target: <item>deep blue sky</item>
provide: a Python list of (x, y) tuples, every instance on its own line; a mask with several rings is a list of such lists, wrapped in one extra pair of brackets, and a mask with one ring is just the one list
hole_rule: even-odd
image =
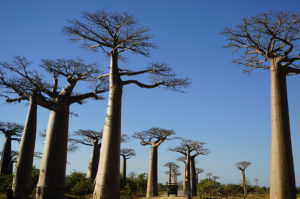
[[(283, 1), (275, 0), (254, 0), (250, 1), (238, 0), (191, 0), (187, 1), (171, 0), (112, 0), (108, 1), (90, 0), (40, 1), (36, 0), (16, 1), (12, 0), (0, 2), (0, 61), (10, 61), (16, 55), (24, 56), (33, 61), (33, 65), (38, 65), (40, 59), (71, 58), (79, 57), (90, 63), (96, 62), (105, 69), (109, 64), (109, 59), (102, 54), (80, 48), (80, 45), (69, 41), (67, 36), (62, 33), (62, 29), (69, 19), (79, 18), (82, 11), (92, 11), (105, 8), (110, 11), (127, 11), (139, 19), (140, 24), (150, 28), (153, 36), (152, 42), (160, 47), (151, 51), (151, 56), (147, 58), (139, 55), (129, 55), (126, 63), (120, 63), (121, 65), (135, 68), (142, 67), (152, 62), (166, 62), (172, 67), (180, 77), (190, 76), (192, 83), (186, 94), (169, 92), (159, 89), (146, 90), (131, 86), (126, 87), (123, 94), (122, 125), (122, 132), (131, 135), (135, 132), (155, 127), (174, 129), (178, 136), (205, 142), (211, 151), (210, 155), (198, 157), (197, 167), (202, 168), (206, 172), (199, 177), (204, 178), (206, 173), (210, 172), (219, 177), (222, 183), (240, 183), (240, 173), (235, 167), (235, 163), (242, 161), (249, 161), (253, 163), (246, 172), (251, 184), (255, 178), (259, 178), (259, 185), (269, 185), (270, 111), (270, 95), (269, 72), (257, 70), (249, 75), (242, 73), (243, 67), (234, 64), (230, 61), (237, 56), (228, 49), (223, 49), (224, 39), (221, 33), (225, 26), (231, 27), (240, 23), (242, 18), (246, 16), (252, 16), (271, 10), (296, 12), (300, 11), (300, 3), (296, 0), (287, 0)], [(300, 174), (300, 134), (300, 109), (299, 76), (289, 77), (288, 84), (290, 115), (296, 179), (299, 186)], [(70, 132), (80, 128), (99, 130), (103, 128), (106, 105), (106, 100), (97, 102), (90, 100), (85, 105), (72, 105), (71, 110), (80, 116), (70, 118)], [(137, 156), (128, 161), (128, 172), (133, 171), (137, 173), (147, 172), (148, 162), (148, 147), (141, 147), (136, 139), (122, 145), (136, 149)], [(0, 121), (11, 121), (24, 123), (27, 109), (27, 103), (8, 105), (0, 98), (1, 109)], [(67, 173), (74, 170), (86, 172), (91, 148), (81, 147), (79, 151), (68, 155)], [(159, 149), (159, 181), (165, 183), (167, 179), (162, 166), (166, 161), (174, 161), (180, 155), (166, 150), (170, 147), (176, 146), (179, 141), (166, 141)], [(46, 129), (49, 111), (39, 107), (38, 130)], [(42, 151), (42, 140), (38, 137), (36, 151)], [(0, 148), (3, 144), (3, 136), (0, 136)], [(40, 161), (36, 161), (35, 165), (40, 168)], [(13, 146), (17, 151), (18, 145)]]

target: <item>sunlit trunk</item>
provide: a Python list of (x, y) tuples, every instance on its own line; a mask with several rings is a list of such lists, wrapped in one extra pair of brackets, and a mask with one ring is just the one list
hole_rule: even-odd
[[(173, 183), (171, 181), (171, 164), (169, 167), (169, 173), (168, 180), (168, 184), (169, 184)], [(174, 181), (173, 182), (174, 184)]]
[(197, 184), (196, 177), (195, 162), (195, 157), (191, 157), (190, 160), (190, 180), (191, 190), (192, 196), (196, 196), (197, 194)]
[(118, 57), (116, 53), (112, 52), (111, 58), (111, 62), (109, 80), (110, 81), (108, 105), (107, 106), (102, 142), (99, 165), (96, 179), (96, 183), (93, 194), (93, 199), (120, 199), (120, 149), (121, 115), (122, 90), (122, 86), (119, 74), (117, 61)]
[(149, 158), (148, 175), (147, 183), (147, 187), (146, 198), (149, 198), (154, 196), (158, 196), (157, 183), (158, 178), (157, 169), (157, 147), (153, 147), (153, 145), (150, 149)]
[(121, 174), (122, 178), (124, 181), (125, 183), (126, 181), (126, 160), (125, 156), (123, 156), (122, 165), (122, 170)]
[(270, 166), (270, 199), (296, 199), (295, 184), (295, 178), (293, 160), (291, 139), (290, 132), (289, 118), (288, 105), (287, 93), (286, 80), (286, 74), (282, 71), (276, 63), (272, 63), (270, 72), (271, 74), (271, 143)]
[(183, 192), (185, 195), (186, 191), (186, 185), (185, 181), (186, 177), (186, 163), (184, 166), (183, 182)]
[(14, 196), (18, 199), (28, 199), (31, 192), (31, 183), (32, 171), (34, 152), (36, 136), (37, 116), (37, 103), (36, 96), (35, 94), (30, 97), (30, 102), (26, 120), (23, 131), (22, 138), (19, 150), (19, 153), (16, 166), (16, 171), (13, 180), (13, 186)]
[(184, 178), (185, 187), (184, 194), (186, 195), (190, 195), (191, 193), (190, 175), (190, 155), (188, 151), (186, 158), (187, 158), (186, 163), (186, 170), (185, 168), (186, 172), (185, 179)]
[(245, 170), (242, 170), (241, 173), (242, 174), (241, 178), (241, 182), (243, 189), (243, 193), (244, 199), (246, 198), (247, 192), (245, 180)]
[(69, 105), (58, 107), (56, 110), (51, 110), (49, 118), (48, 125), (45, 142), (39, 178), (37, 186), (36, 197), (38, 199), (63, 199), (64, 195), (64, 185), (66, 165), (67, 155), (68, 130), (69, 116)]
[(95, 179), (97, 172), (99, 163), (100, 151), (100, 146), (97, 141), (95, 142), (93, 142), (92, 152), (91, 153), (89, 163), (87, 175), (87, 178), (91, 179)]
[(172, 175), (172, 179), (173, 183), (177, 183), (175, 172), (173, 170)]
[(11, 175), (11, 157), (11, 136), (9, 135), (5, 135), (5, 138), (3, 147), (1, 160), (0, 167), (0, 175)]

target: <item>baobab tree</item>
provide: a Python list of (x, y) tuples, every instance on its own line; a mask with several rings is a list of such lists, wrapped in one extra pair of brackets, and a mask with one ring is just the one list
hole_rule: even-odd
[(174, 170), (176, 173), (176, 171), (179, 167), (176, 163), (172, 162), (167, 162), (164, 164), (165, 165), (163, 166), (168, 168), (168, 171), (166, 172), (168, 175), (168, 184), (172, 184), (172, 175), (173, 177), (173, 183), (175, 183), (175, 175), (173, 175)]
[(148, 172), (147, 185), (146, 198), (152, 197), (158, 195), (157, 185), (158, 181), (158, 170), (157, 166), (158, 162), (158, 147), (166, 140), (172, 139), (171, 136), (175, 134), (174, 130), (163, 129), (159, 128), (151, 128), (151, 129), (139, 132), (137, 132), (132, 136), (140, 140), (140, 144), (144, 146), (148, 145), (152, 146), (150, 147), (149, 158), (149, 163)]
[(78, 129), (80, 130), (75, 131), (72, 137), (70, 138), (69, 139), (70, 142), (77, 143), (88, 146), (91, 146), (92, 148), (88, 168), (87, 175), (86, 177), (90, 179), (95, 179), (97, 173), (100, 155), (101, 141), (100, 141), (102, 138), (102, 131), (100, 131), (100, 132), (88, 129), (89, 130)]
[[(186, 139), (182, 139), (180, 145), (174, 148), (169, 148), (170, 152), (171, 151), (177, 152), (185, 156), (186, 160), (185, 174), (184, 185), (184, 194), (189, 195), (192, 193), (194, 195), (197, 193), (196, 188), (196, 178), (195, 167), (195, 163), (194, 159), (199, 155), (205, 155), (209, 153), (208, 149), (204, 148), (205, 143), (200, 142)], [(191, 153), (194, 152), (193, 154)]]
[(121, 155), (123, 159), (122, 164), (122, 170), (121, 174), (122, 178), (124, 181), (125, 183), (126, 181), (126, 166), (127, 166), (126, 164), (127, 160), (136, 155), (135, 151), (133, 150), (135, 149), (128, 148), (124, 148), (120, 150), (120, 155)]
[[(106, 79), (96, 79), (100, 75), (98, 68), (95, 64), (84, 64), (80, 59), (74, 60), (56, 59), (58, 60), (42, 60), (39, 67), (52, 76), (53, 80), (53, 85), (41, 79), (48, 79), (41, 76), (41, 71), (37, 72), (29, 69), (30, 63), (25, 57), (16, 57), (12, 63), (2, 62), (1, 66), (14, 75), (10, 78), (2, 71), (0, 80), (2, 84), (15, 93), (17, 97), (6, 96), (8, 101), (14, 101), (29, 100), (33, 89), (37, 91), (37, 104), (45, 108), (50, 110), (48, 125), (39, 179), (37, 186), (37, 198), (41, 199), (52, 198), (63, 198), (64, 181), (65, 177), (68, 135), (69, 113), (69, 108), (71, 104), (77, 103), (81, 104), (86, 99), (90, 98), (99, 99), (104, 99), (99, 93), (107, 92)], [(87, 92), (82, 94), (73, 91), (78, 82), (84, 82), (94, 83), (94, 87)], [(63, 80), (67, 82), (64, 88), (60, 88), (58, 84), (58, 80)], [(21, 180), (17, 179), (13, 181), (17, 187)], [(24, 170), (23, 173), (29, 173)]]
[(200, 168), (197, 168), (195, 169), (196, 173), (196, 182), (199, 183), (199, 174), (204, 172), (204, 170)]
[(180, 156), (182, 157), (178, 157), (176, 160), (183, 163), (184, 164), (184, 168), (183, 181), (183, 191), (185, 194), (186, 190), (186, 185), (185, 181), (187, 172), (186, 165), (186, 156)]
[(251, 164), (251, 162), (243, 161), (242, 162), (236, 163), (236, 167), (240, 170), (242, 175), (241, 182), (241, 183), (243, 187), (244, 193), (244, 199), (246, 198), (247, 194), (247, 190), (245, 178), (245, 171)]
[[(120, 177), (119, 173), (120, 169), (120, 145), (121, 123), (121, 108), (123, 87), (127, 85), (132, 84), (142, 88), (148, 88), (163, 87), (177, 91), (182, 91), (189, 83), (187, 78), (183, 79), (176, 78), (176, 76), (168, 65), (163, 63), (159, 63), (151, 64), (143, 70), (133, 71), (126, 68), (120, 68), (118, 61), (124, 58), (120, 55), (127, 52), (148, 56), (150, 49), (155, 46), (150, 42), (151, 36), (148, 35), (149, 29), (140, 26), (135, 18), (127, 13), (111, 13), (105, 10), (98, 10), (94, 12), (83, 12), (80, 20), (70, 20), (68, 25), (64, 27), (63, 31), (71, 37), (72, 41), (82, 41), (84, 46), (97, 51), (99, 49), (110, 57), (110, 66), (109, 73), (100, 76), (109, 76), (109, 95), (105, 121), (104, 125), (101, 158), (99, 164), (99, 170), (93, 195), (93, 199), (103, 198), (118, 199), (120, 191)], [(121, 79), (128, 77), (143, 75), (150, 75), (150, 83), (144, 83), (137, 79)]]
[(294, 13), (276, 12), (272, 11), (252, 17), (245, 17), (240, 25), (238, 25), (234, 28), (225, 28), (223, 33), (226, 37), (227, 44), (224, 46), (227, 48), (232, 48), (236, 50), (240, 50), (245, 54), (234, 60), (235, 63), (248, 67), (247, 72), (251, 71), (255, 69), (262, 69), (270, 71), (271, 90), (271, 142), (270, 165), (270, 199), (296, 198), (294, 170), (290, 130), (288, 104), (286, 78), (286, 76), (291, 74), (295, 75), (300, 73), (299, 64), (300, 56), (298, 47), (300, 32), (300, 18), (298, 13)]
[[(10, 172), (11, 174), (9, 175), (13, 174), (14, 170), (13, 172), (13, 164), (15, 164), (17, 160), (18, 152), (16, 151), (11, 151), (11, 159), (9, 167), (10, 167)], [(3, 154), (1, 150), (0, 155), (1, 157)]]
[[(11, 93), (10, 89), (14, 92), (19, 92), (19, 94), (21, 89), (23, 94), (27, 93), (29, 104), (25, 123), (18, 155), (17, 160), (16, 170), (13, 179), (13, 190), (15, 197), (20, 199), (24, 199), (28, 198), (31, 191), (31, 187), (30, 185), (32, 173), (32, 166), (34, 154), (35, 141), (36, 137), (37, 115), (37, 91), (36, 87), (23, 87), (31, 83), (28, 80), (22, 76), (16, 77), (8, 77), (11, 70), (11, 66), (4, 62), (0, 64), (7, 71), (1, 70), (0, 73), (0, 86), (5, 93)], [(26, 60), (20, 57), (16, 57), (15, 64), (18, 65), (17, 69), (22, 70), (26, 64), (25, 62)], [(15, 100), (9, 99), (11, 98), (4, 95), (7, 99), (5, 100), (10, 103), (15, 102)], [(22, 101), (22, 97), (19, 95), (21, 98), (15, 98), (18, 102)]]
[(12, 157), (11, 152), (12, 154), (11, 146), (11, 142), (14, 141), (20, 141), (20, 138), (22, 134), (23, 128), (23, 126), (19, 124), (10, 122), (0, 122), (0, 131), (4, 136), (5, 138), (2, 153), (0, 165), (0, 176), (3, 175), (12, 175)]
[(172, 179), (174, 184), (175, 182), (176, 174), (173, 174), (177, 172), (178, 174), (178, 170), (179, 166), (174, 162), (166, 162), (164, 165), (164, 167), (167, 167), (169, 169), (167, 175), (168, 173), (169, 178), (168, 179), (168, 184), (172, 184)]
[(172, 169), (172, 179), (173, 183), (177, 183), (177, 177), (181, 175), (179, 171), (179, 167), (180, 168), (177, 164), (177, 166), (173, 166)]
[(190, 181), (191, 187), (191, 192), (193, 196), (197, 196), (197, 177), (195, 163), (195, 158), (199, 156), (200, 155), (206, 155), (210, 152), (209, 151), (208, 149), (203, 147), (205, 144), (206, 143), (199, 142), (195, 142), (190, 146), (192, 146), (193, 152), (190, 156), (190, 173), (191, 177)]

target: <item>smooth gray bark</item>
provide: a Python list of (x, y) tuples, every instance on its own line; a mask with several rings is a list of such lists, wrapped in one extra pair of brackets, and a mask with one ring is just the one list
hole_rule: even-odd
[(0, 175), (12, 175), (11, 162), (11, 135), (7, 134), (4, 134), (5, 136), (4, 144), (3, 147), (1, 160), (0, 165)]
[(122, 178), (124, 181), (125, 183), (126, 181), (126, 157), (124, 156), (122, 156), (122, 170), (121, 174)]
[(157, 160), (158, 156), (157, 152), (157, 148), (156, 146), (152, 146), (150, 149), (149, 156), (149, 161), (148, 174), (147, 185), (146, 198), (149, 198), (154, 196), (158, 196), (157, 181), (158, 177), (157, 168)]
[(68, 128), (69, 118), (69, 106), (67, 103), (65, 106), (57, 107), (56, 110), (51, 110), (49, 118), (48, 125), (45, 142), (39, 179), (37, 186), (36, 197), (38, 199), (64, 199), (64, 185), (65, 175), (67, 156)]
[(186, 177), (186, 162), (184, 165), (184, 169), (183, 182), (183, 193), (186, 193), (186, 185), (185, 181)]
[(96, 179), (96, 183), (95, 188), (93, 194), (93, 199), (120, 199), (120, 148), (121, 126), (121, 113), (122, 91), (122, 85), (119, 74), (117, 61), (118, 57), (117, 53), (111, 52), (111, 60), (109, 80), (109, 96), (104, 126), (102, 142), (99, 165)]
[(176, 176), (174, 172), (173, 171), (172, 178), (173, 183), (177, 183)]
[(13, 183), (12, 187), (14, 192), (14, 196), (18, 199), (28, 199), (31, 192), (31, 185), (32, 169), (34, 153), (35, 143), (36, 137), (37, 115), (37, 103), (36, 94), (33, 94), (30, 98), (30, 102), (26, 120), (22, 136), (16, 167), (16, 171), (13, 179)]
[(291, 139), (290, 132), (289, 118), (288, 105), (287, 93), (286, 80), (286, 76), (285, 72), (281, 69), (279, 65), (271, 61), (270, 77), (271, 75), (271, 143), (270, 166), (270, 199), (296, 199), (295, 182), (295, 178), (293, 160)]
[[(168, 184), (171, 184), (172, 183), (171, 178), (172, 173), (171, 172), (171, 165), (169, 165), (169, 169), (168, 180)], [(174, 183), (175, 183), (174, 179), (173, 182)]]
[(88, 169), (87, 176), (87, 178), (91, 179), (95, 179), (97, 172), (99, 163), (100, 153), (100, 144), (98, 144), (98, 140), (96, 141), (94, 141), (93, 144), (92, 151), (90, 157)]
[(197, 196), (197, 180), (196, 176), (195, 163), (195, 157), (193, 156), (191, 156), (190, 161), (190, 177), (191, 175), (190, 180), (191, 190), (192, 196)]
[(186, 159), (187, 157), (185, 170), (186, 172), (184, 180), (185, 187), (184, 191), (184, 195), (190, 195), (191, 193), (190, 175), (190, 154), (191, 153), (187, 152)]
[(245, 170), (242, 170), (241, 173), (242, 175), (241, 182), (243, 189), (243, 193), (244, 191), (243, 195), (244, 199), (246, 198), (247, 194), (247, 192), (245, 180)]

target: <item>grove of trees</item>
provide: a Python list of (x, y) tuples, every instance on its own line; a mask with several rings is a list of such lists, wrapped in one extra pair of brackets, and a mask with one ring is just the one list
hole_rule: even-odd
[[(168, 185), (177, 184), (183, 189), (183, 193), (186, 197), (201, 195), (210, 196), (223, 196), (238, 195), (246, 198), (251, 194), (269, 194), (271, 199), (295, 199), (300, 189), (296, 187), (292, 148), (288, 104), (286, 76), (300, 74), (299, 62), (300, 18), (297, 13), (291, 13), (271, 11), (252, 17), (245, 17), (240, 24), (232, 28), (226, 27), (222, 33), (226, 38), (225, 48), (230, 48), (243, 52), (233, 62), (247, 67), (245, 71), (250, 72), (257, 68), (270, 71), (271, 93), (271, 142), (270, 165), (270, 188), (258, 186), (258, 178), (255, 185), (246, 184), (245, 170), (253, 163), (245, 161), (234, 164), (242, 173), (241, 184), (222, 184), (219, 177), (210, 172), (206, 174), (207, 178), (200, 179), (198, 175), (205, 171), (197, 166), (199, 157), (210, 153), (205, 143), (197, 140), (175, 137), (175, 130), (156, 127), (133, 133), (133, 137), (143, 146), (149, 146), (148, 172), (137, 175), (133, 172), (127, 174), (127, 160), (137, 155), (133, 148), (121, 148), (121, 143), (129, 139), (127, 135), (121, 135), (122, 103), (124, 86), (131, 85), (149, 89), (159, 87), (183, 93), (190, 83), (189, 77), (179, 78), (166, 63), (155, 62), (132, 71), (133, 66), (123, 67), (121, 63), (131, 54), (136, 55), (149, 56), (150, 50), (156, 46), (151, 41), (150, 30), (139, 24), (137, 19), (126, 12), (110, 12), (104, 9), (83, 12), (79, 19), (69, 20), (62, 30), (72, 41), (81, 43), (84, 47), (102, 53), (110, 58), (109, 70), (106, 74), (99, 64), (87, 64), (81, 59), (41, 59), (40, 64), (34, 64), (24, 57), (17, 56), (10, 62), (0, 61), (0, 96), (10, 103), (29, 101), (27, 116), (23, 126), (12, 122), (0, 122), (0, 133), (4, 135), (4, 141), (0, 165), (0, 193), (11, 190), (16, 199), (26, 199), (34, 195), (38, 199), (63, 199), (65, 193), (78, 196), (89, 195), (94, 199), (118, 199), (122, 196), (138, 195), (148, 198), (155, 197), (168, 189)], [(104, 100), (103, 93), (108, 92), (106, 111), (104, 125), (103, 131), (79, 129), (70, 136), (69, 129), (70, 106), (75, 103), (82, 104), (88, 99)], [(75, 171), (66, 176), (67, 155), (70, 144), (91, 146), (91, 150), (87, 174)], [(185, 164), (182, 175), (176, 162), (165, 162), (163, 166), (167, 168), (168, 181), (165, 185), (158, 183), (158, 149), (164, 142), (180, 140), (179, 145), (168, 148), (168, 153), (175, 152), (180, 155), (176, 160)], [(38, 118), (38, 106), (50, 110), (40, 169), (33, 166)], [(20, 145), (18, 153), (12, 150), (12, 141), (18, 141)], [(176, 179), (181, 175), (183, 179), (182, 183)], [(120, 157), (122, 157), (122, 169), (120, 169)], [(13, 173), (13, 164), (16, 159), (16, 166)], [(74, 146), (73, 151), (79, 149)]]

